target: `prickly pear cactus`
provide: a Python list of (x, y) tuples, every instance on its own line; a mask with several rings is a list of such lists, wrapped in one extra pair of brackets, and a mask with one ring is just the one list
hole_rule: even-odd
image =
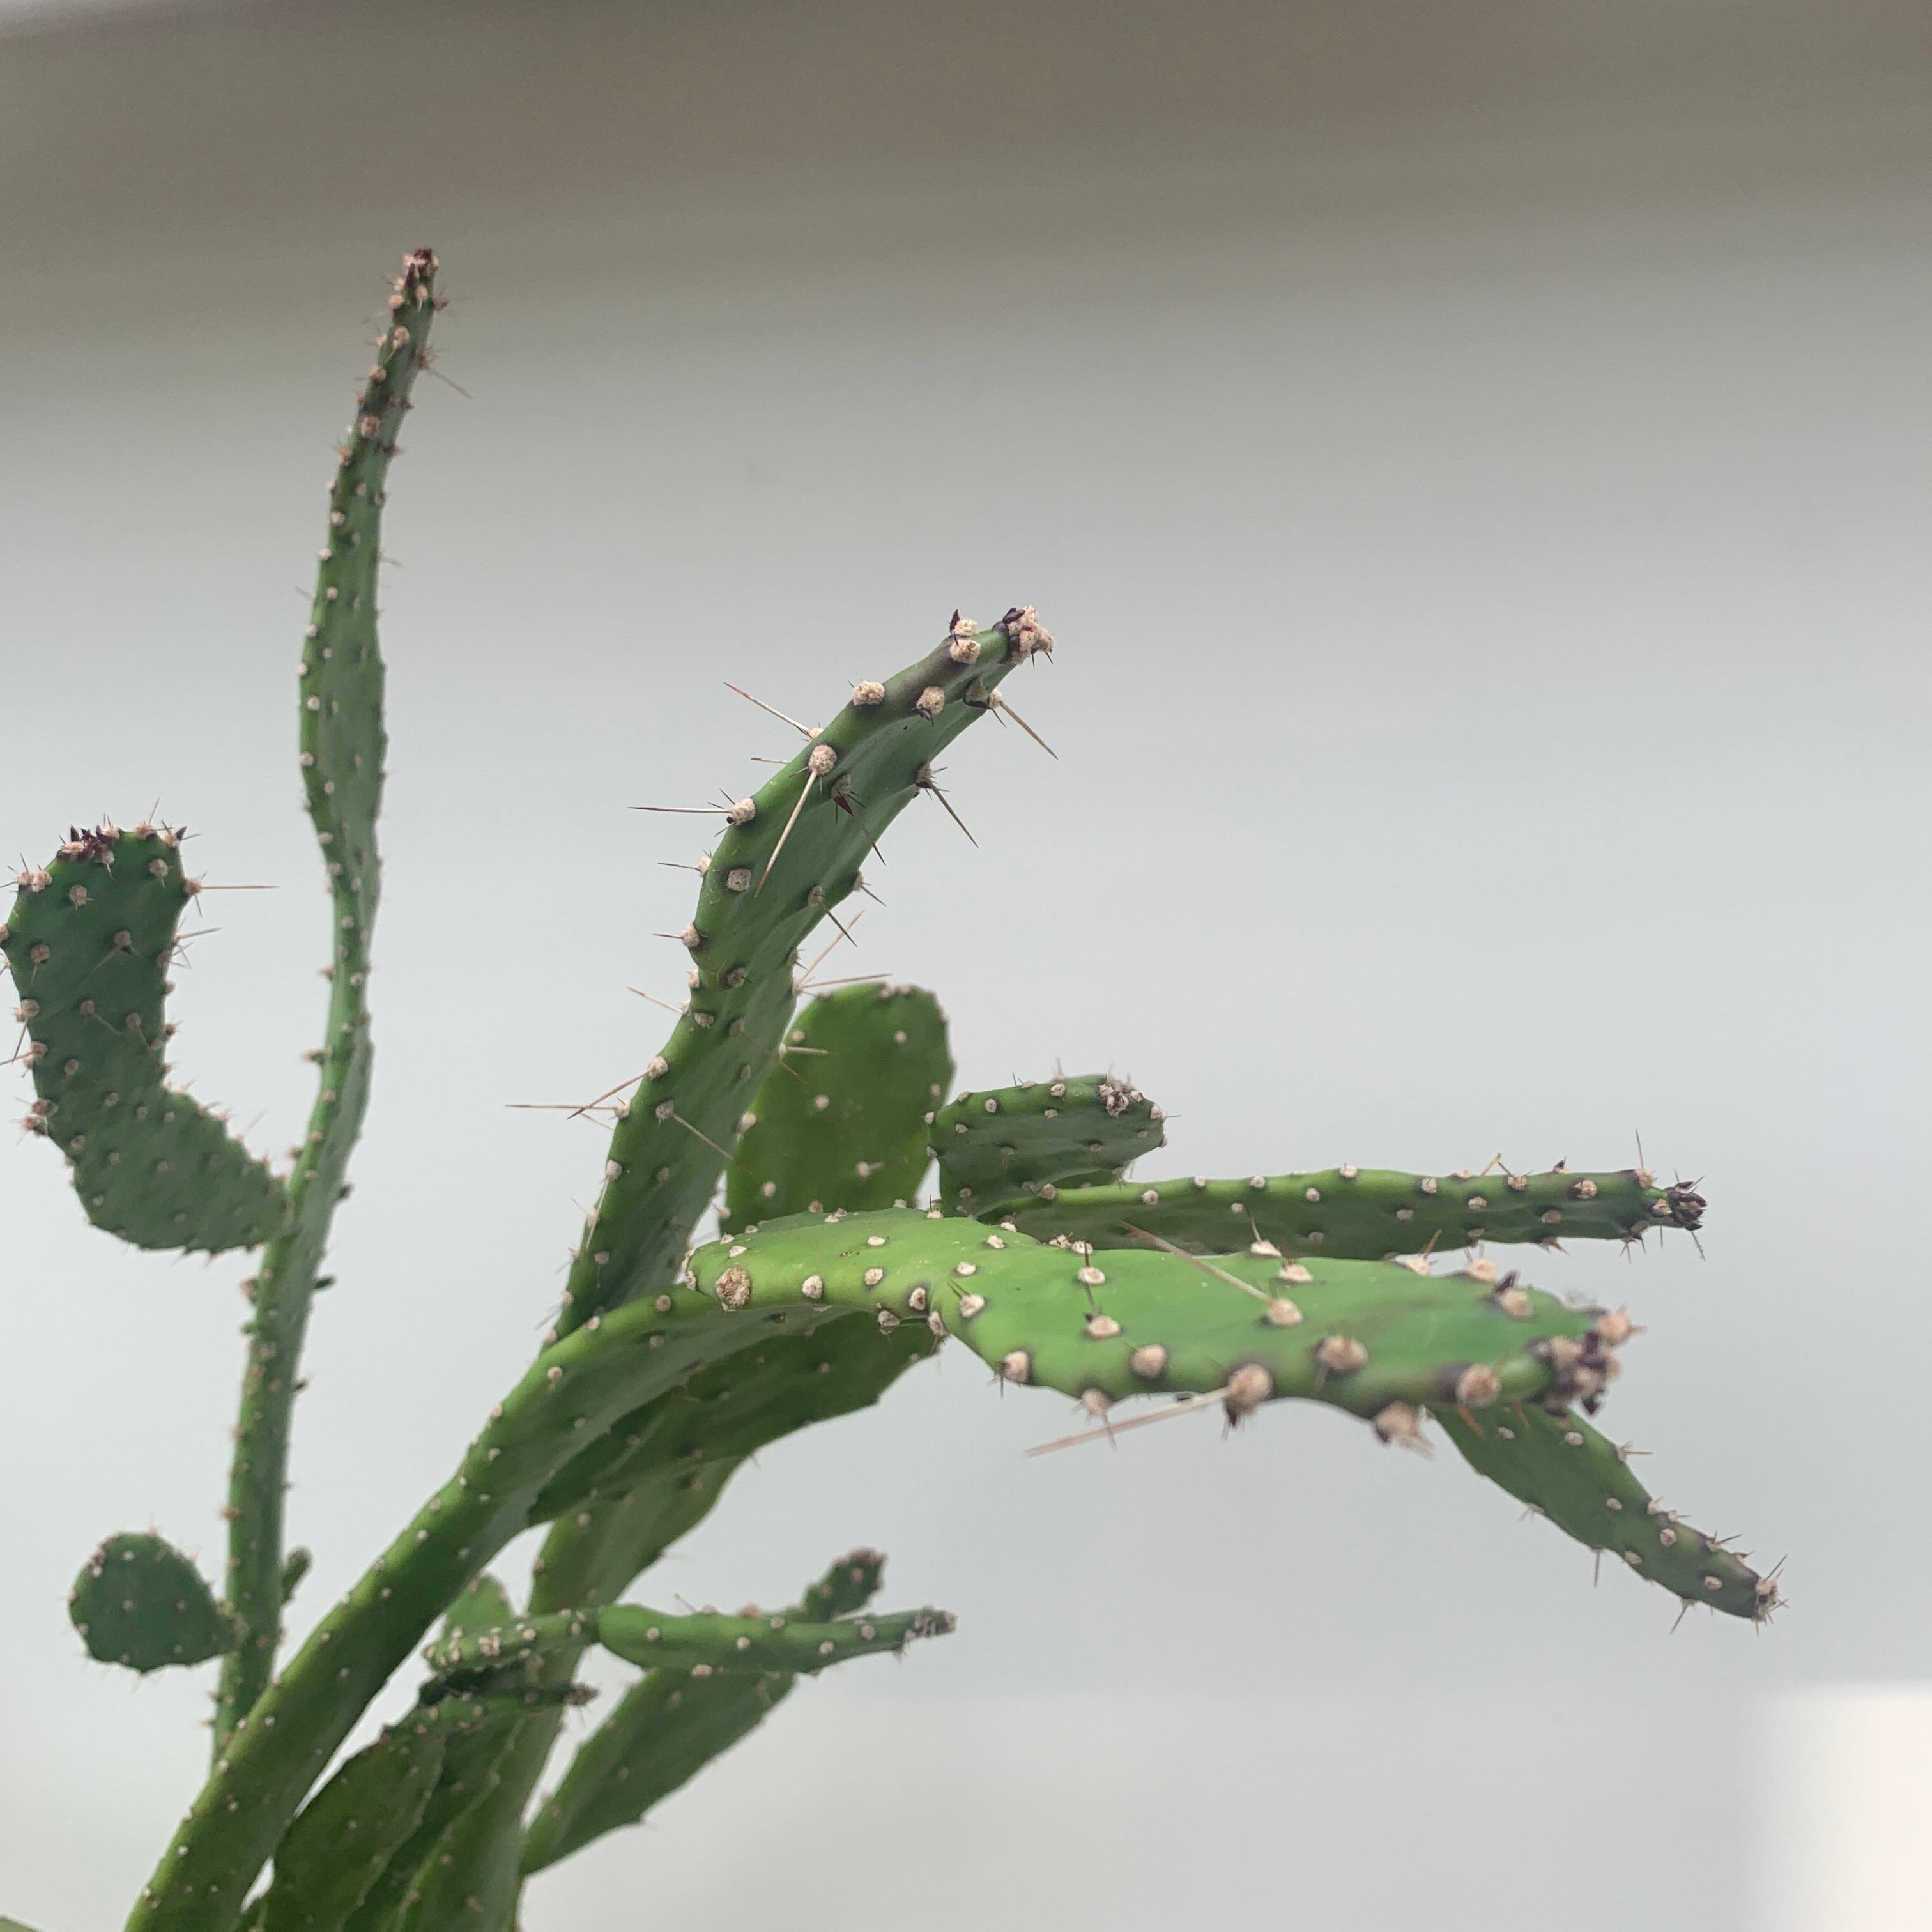
[[(944, 1018), (931, 993), (873, 982), (814, 988), (802, 949), (831, 926), (905, 807), (928, 794), (956, 819), (934, 761), (989, 713), (1039, 739), (1000, 688), (1054, 644), (1030, 606), (982, 626), (958, 614), (902, 670), (862, 678), (821, 728), (759, 705), (799, 738), (758, 791), (716, 807), (684, 946), (691, 995), (638, 1081), (596, 1102), (615, 1117), (554, 1328), (437, 1490), (291, 1652), (281, 1616), (310, 1564), (284, 1530), (290, 1435), (307, 1322), (370, 1091), (379, 817), (387, 746), (375, 598), (390, 467), (440, 304), (433, 254), (406, 256), (340, 452), (295, 694), (298, 763), (328, 894), (328, 1011), (307, 1132), (286, 1175), (272, 1172), (170, 1079), (166, 983), (198, 883), (183, 874), (177, 833), (154, 824), (71, 832), (47, 865), (21, 874), (0, 944), (15, 985), (34, 1132), (58, 1148), (88, 1218), (140, 1248), (256, 1250), (221, 1597), (158, 1536), (110, 1538), (76, 1582), (73, 1616), (93, 1656), (140, 1672), (221, 1660), (212, 1770), (128, 1919), (134, 1932), (514, 1932), (525, 1880), (652, 1809), (758, 1726), (800, 1680), (950, 1630), (943, 1610), (873, 1611), (884, 1559), (855, 1551), (784, 1610), (652, 1609), (624, 1598), (759, 1451), (809, 1426), (860, 1411), (950, 1342), (981, 1359), (1002, 1386), (1075, 1398), (1089, 1441), (1204, 1409), (1244, 1424), (1276, 1400), (1316, 1401), (1360, 1420), (1364, 1442), (1414, 1447), (1439, 1427), (1478, 1474), (1684, 1603), (1761, 1622), (1778, 1603), (1776, 1582), (1651, 1498), (1590, 1418), (1610, 1396), (1634, 1325), (1622, 1310), (1563, 1302), (1498, 1269), (1484, 1247), (1695, 1232), (1705, 1201), (1640, 1171), (1407, 1174), (1348, 1165), (1318, 1173), (1142, 1180), (1128, 1172), (1165, 1143), (1161, 1109), (1114, 1074), (1053, 1077), (946, 1096), (954, 1073)], [(594, 1649), (638, 1673), (541, 1802), (536, 1796)], [(364, 1748), (335, 1761), (371, 1703), (414, 1670), (416, 1702)], [(526, 1531), (545, 1532), (526, 1588), (509, 1589), (488, 1568)], [(862, 608), (839, 614), (842, 652), (880, 648), (879, 627)]]

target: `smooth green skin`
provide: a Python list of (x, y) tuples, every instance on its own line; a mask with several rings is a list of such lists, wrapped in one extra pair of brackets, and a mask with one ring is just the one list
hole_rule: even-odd
[(0, 944), (15, 981), (37, 1098), (28, 1125), (56, 1142), (68, 1159), (74, 1186), (90, 1222), (142, 1249), (221, 1251), (260, 1244), (286, 1226), (291, 1208), (285, 1184), (230, 1134), (223, 1120), (166, 1084), (165, 1000), (182, 914), (194, 895), (183, 876), (178, 836), (172, 830), (146, 828), (76, 835), (41, 872), (23, 874)]
[(580, 1649), (592, 1642), (645, 1669), (681, 1671), (698, 1676), (806, 1671), (857, 1657), (902, 1649), (914, 1639), (950, 1632), (951, 1616), (931, 1609), (878, 1616), (861, 1622), (796, 1621), (784, 1616), (671, 1615), (640, 1605), (623, 1605), (527, 1618), (493, 1630), (454, 1635), (429, 1648), (425, 1660), (459, 1696), (474, 1679), (490, 1678), (522, 1660)]
[(264, 1932), (340, 1932), (382, 1872), (415, 1832), (434, 1793), (447, 1744), (442, 1726), (419, 1717), (385, 1731), (377, 1742), (347, 1761), (303, 1809), (276, 1850), (274, 1876), (262, 1916)]
[(146, 1673), (164, 1667), (196, 1666), (232, 1648), (237, 1636), (193, 1562), (163, 1539), (149, 1534), (122, 1534), (107, 1538), (81, 1570), (68, 1598), (70, 1618), (94, 1659)]
[(720, 1227), (728, 1233), (764, 1216), (798, 1211), (860, 1210), (910, 1203), (928, 1166), (926, 1120), (952, 1078), (945, 1016), (930, 993), (871, 982), (824, 994), (802, 1009), (786, 1037), (784, 1064), (769, 1076), (749, 1109), (754, 1124), (742, 1131), (734, 1148)]
[(1759, 1622), (1767, 1618), (1778, 1600), (1775, 1582), (1754, 1571), (1746, 1562), (1654, 1504), (1616, 1445), (1574, 1412), (1555, 1417), (1536, 1407), (1514, 1405), (1476, 1417), (1437, 1408), (1436, 1418), (1472, 1468), (1540, 1512), (1586, 1547), (1617, 1555), (1638, 1574), (1689, 1603), (1702, 1604), (1726, 1614)]
[[(609, 1142), (604, 1183), (567, 1280), (562, 1332), (673, 1277), (691, 1232), (707, 1208), (742, 1115), (772, 1066), (793, 1013), (797, 950), (825, 915), (857, 888), (861, 862), (897, 814), (917, 795), (929, 766), (986, 710), (985, 697), (1034, 648), (1016, 613), (974, 639), (944, 643), (929, 657), (885, 681), (879, 702), (848, 704), (752, 798), (756, 815), (742, 826), (727, 826), (710, 856), (686, 941), (696, 975), (688, 1007), (630, 1100)], [(829, 752), (836, 761), (822, 777), (809, 775), (807, 760)], [(928, 691), (944, 698), (929, 717), (919, 708)], [(802, 791), (810, 794), (792, 822)]]
[(423, 249), (404, 259), (371, 374), (362, 389), (331, 489), (329, 520), (301, 664), (298, 745), (305, 794), (330, 884), (332, 935), (328, 1020), (320, 1054), (317, 1095), (290, 1184), (291, 1225), (264, 1254), (254, 1286), (254, 1310), (231, 1466), (226, 1602), (244, 1639), (224, 1666), (214, 1724), (214, 1756), (220, 1760), (236, 1724), (260, 1697), (271, 1677), (282, 1632), (280, 1583), (292, 1408), (311, 1300), (350, 1154), (366, 1112), (372, 1057), (366, 989), (380, 878), (376, 833), (387, 746), (382, 713), (384, 669), (376, 636), (376, 580), (386, 479), (436, 309), (434, 254)]
[(931, 1147), (939, 1162), (940, 1198), (950, 1208), (976, 1213), (994, 1203), (1064, 1185), (1111, 1183), (1131, 1162), (1166, 1144), (1162, 1111), (1126, 1082), (1098, 1075), (1031, 1082), (1006, 1089), (964, 1093), (935, 1113), (931, 1123)]
[[(1418, 1406), (1437, 1401), (1472, 1364), (1495, 1370), (1504, 1398), (1537, 1399), (1552, 1386), (1552, 1368), (1528, 1348), (1547, 1337), (1582, 1338), (1598, 1311), (1572, 1310), (1550, 1295), (1529, 1290), (1527, 1319), (1505, 1313), (1485, 1282), (1464, 1274), (1426, 1276), (1396, 1264), (1319, 1260), (1302, 1264), (1307, 1282), (1283, 1282), (1280, 1258), (1222, 1255), (1212, 1265), (1258, 1292), (1250, 1294), (1186, 1257), (1156, 1250), (1108, 1252), (1098, 1284), (1082, 1283), (1082, 1256), (958, 1218), (892, 1211), (838, 1220), (795, 1219), (698, 1250), (691, 1264), (699, 1290), (716, 1298), (728, 1268), (748, 1280), (745, 1316), (818, 1306), (802, 1295), (808, 1279), (821, 1281), (823, 1300), (902, 1322), (938, 1323), (1008, 1378), (1115, 1400), (1138, 1394), (1218, 1391), (1238, 1367), (1258, 1363), (1272, 1376), (1274, 1396), (1317, 1399), (1368, 1418), (1394, 1400)], [(1330, 1336), (1349, 1336), (1367, 1347), (1368, 1361), (1350, 1373), (1333, 1373), (1316, 1360), (1316, 1346)], [(1151, 1343), (1168, 1351), (1157, 1373), (1137, 1372), (1134, 1352)], [(1288, 1298), (1304, 1318), (1290, 1327), (1270, 1322), (1267, 1300)], [(1096, 1340), (1088, 1324), (1097, 1315), (1118, 1324), (1118, 1331)], [(982, 1298), (984, 1306), (968, 1316), (966, 1295)], [(876, 1269), (884, 1279), (868, 1288), (863, 1277)]]
[(1141, 1244), (1136, 1228), (1200, 1252), (1218, 1252), (1264, 1238), (1292, 1255), (1369, 1260), (1476, 1244), (1636, 1238), (1654, 1227), (1696, 1228), (1705, 1204), (1687, 1187), (1660, 1188), (1640, 1172), (1434, 1177), (1382, 1170), (1342, 1168), (1303, 1174), (1219, 1180), (1183, 1178), (1059, 1191), (1052, 1201), (1017, 1196), (973, 1210), (987, 1222), (1012, 1221), (1018, 1229), (1043, 1240), (1059, 1235), (1108, 1249)]
[[(485, 1803), (498, 1787), (499, 1771), (510, 1741), (527, 1715), (505, 1716), (498, 1720), (461, 1726), (449, 1732), (438, 1778), (416, 1828), (369, 1888), (358, 1909), (346, 1920), (344, 1932), (393, 1932), (421, 1910), (424, 1869), (450, 1829)], [(446, 1709), (490, 1708), (513, 1703), (521, 1712), (524, 1700), (452, 1700), (433, 1708), (439, 1714)]]
[[(554, 1864), (611, 1830), (638, 1824), (653, 1807), (754, 1728), (793, 1690), (796, 1676), (720, 1677), (706, 1682), (657, 1670), (632, 1687), (603, 1724), (580, 1746), (559, 1789), (542, 1805), (526, 1836), (520, 1868), (526, 1876)], [(840, 1559), (783, 1615), (817, 1622), (848, 1616), (863, 1608), (879, 1587), (884, 1558), (862, 1550)]]

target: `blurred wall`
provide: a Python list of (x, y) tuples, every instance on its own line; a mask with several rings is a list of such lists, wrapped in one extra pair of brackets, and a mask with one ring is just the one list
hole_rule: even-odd
[[(890, 1549), (892, 1594), (963, 1614), (904, 1670), (862, 1666), (815, 1687), (659, 1824), (606, 1843), (533, 1894), (527, 1932), (782, 1910), (801, 1931), (982, 1925), (1141, 1928), (1250, 1900), (1276, 1918), (1486, 1926), (1500, 1903), (1557, 1901), (1572, 1932), (1756, 1923), (1762, 1700), (1795, 1688), (1924, 1674), (1931, 1592), (1911, 1367), (1932, 1341), (1916, 1261), (1929, 1083), (1923, 998), (1931, 17), (1922, 8), (1644, 4), (254, 5), (36, 26), (0, 35), (0, 829), (38, 856), (70, 820), (161, 808), (212, 879), (281, 885), (208, 904), (177, 1010), (195, 1088), (280, 1148), (301, 1118), (325, 942), (290, 758), (304, 562), (316, 542), (329, 445), (404, 247), (432, 242), (458, 299), (443, 320), (388, 530), (391, 855), (380, 950), (379, 1090), (320, 1307), (295, 1471), (296, 1533), (316, 1546), (298, 1628), (446, 1471), (452, 1446), (530, 1354), (600, 1157), (596, 1136), (504, 1103), (584, 1097), (641, 1066), (658, 1030), (626, 987), (677, 998), (689, 841), (628, 807), (734, 790), (788, 748), (722, 680), (798, 715), (902, 660), (966, 610), (1033, 602), (1061, 641), (1014, 695), (1060, 756), (982, 731), (950, 778), (976, 849), (936, 812), (897, 830), (848, 969), (934, 986), (966, 1084), (1068, 1066), (1129, 1071), (1177, 1118), (1156, 1171), (1246, 1172), (1346, 1159), (1445, 1168), (1623, 1163), (1700, 1175), (1714, 1203), (1702, 1260), (1690, 1246), (1538, 1258), (1540, 1280), (1628, 1298), (1648, 1333), (1606, 1414), (1672, 1504), (1761, 1555), (1788, 1554), (1792, 1608), (1757, 1635), (1676, 1606), (1589, 1560), (1460, 1468), (1382, 1452), (1328, 1412), (1271, 1413), (1229, 1441), (1190, 1426), (1024, 1463), (1020, 1449), (1068, 1426), (1054, 1400), (998, 1402), (960, 1358), (903, 1384), (883, 1409), (787, 1444), (741, 1478), (657, 1594), (733, 1603), (792, 1588), (859, 1540)], [(87, 1666), (64, 1620), (66, 1580), (100, 1534), (153, 1522), (215, 1564), (243, 1268), (133, 1256), (83, 1226), (50, 1150), (2, 1150), (0, 1905), (50, 1932), (116, 1924), (199, 1774), (204, 1687)]]

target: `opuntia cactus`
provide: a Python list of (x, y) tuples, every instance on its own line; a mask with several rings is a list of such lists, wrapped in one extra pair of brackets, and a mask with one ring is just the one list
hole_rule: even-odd
[[(954, 1096), (945, 1018), (930, 993), (870, 981), (811, 992), (800, 949), (850, 897), (901, 810), (934, 784), (934, 758), (1004, 698), (1002, 681), (1054, 644), (1030, 607), (983, 628), (956, 612), (934, 646), (894, 676), (865, 679), (756, 794), (720, 807), (688, 926), (689, 1000), (634, 1087), (600, 1099), (616, 1118), (554, 1330), (425, 1504), (291, 1654), (282, 1653), (281, 1615), (309, 1562), (284, 1536), (290, 1422), (306, 1325), (371, 1079), (368, 980), (380, 876), (376, 829), (386, 750), (374, 596), (388, 468), (440, 304), (432, 253), (406, 258), (339, 460), (298, 681), (298, 760), (330, 893), (330, 1006), (308, 1131), (288, 1172), (274, 1172), (170, 1080), (167, 986), (182, 911), (198, 891), (165, 824), (70, 832), (46, 866), (22, 872), (0, 944), (16, 983), (35, 1132), (59, 1149), (88, 1220), (139, 1248), (257, 1250), (220, 1602), (188, 1559), (151, 1534), (109, 1538), (76, 1583), (73, 1618), (94, 1657), (140, 1672), (222, 1659), (212, 1772), (128, 1922), (138, 1932), (431, 1932), (446, 1924), (512, 1932), (525, 1879), (649, 1810), (760, 1724), (802, 1676), (950, 1630), (944, 1611), (873, 1612), (884, 1558), (855, 1551), (785, 1610), (668, 1613), (620, 1600), (762, 1446), (866, 1405), (950, 1339), (982, 1359), (1004, 1386), (1060, 1390), (1088, 1412), (1087, 1437), (1212, 1406), (1239, 1424), (1278, 1399), (1319, 1401), (1362, 1420), (1364, 1440), (1416, 1445), (1434, 1420), (1477, 1472), (1688, 1604), (1760, 1622), (1778, 1602), (1774, 1582), (1654, 1502), (1593, 1424), (1634, 1328), (1622, 1310), (1561, 1301), (1496, 1266), (1483, 1247), (1696, 1230), (1705, 1201), (1638, 1170), (1413, 1175), (1349, 1165), (1311, 1174), (1140, 1180), (1126, 1170), (1165, 1144), (1161, 1108), (1112, 1073), (1042, 1079)], [(535, 1796), (592, 1646), (642, 1672), (544, 1799)], [(325, 1777), (354, 1726), (434, 1630), (414, 1708)], [(488, 1568), (516, 1536), (549, 1529), (522, 1604)]]

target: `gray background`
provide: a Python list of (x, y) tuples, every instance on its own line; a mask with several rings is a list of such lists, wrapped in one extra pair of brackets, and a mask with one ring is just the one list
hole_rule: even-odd
[[(952, 1354), (886, 1404), (770, 1451), (649, 1588), (730, 1604), (787, 1593), (847, 1544), (892, 1554), (888, 1594), (952, 1605), (956, 1637), (808, 1688), (651, 1828), (605, 1842), (533, 1892), (526, 1932), (736, 1924), (1149, 1928), (1202, 1913), (1468, 1929), (1559, 1901), (1575, 1930), (1742, 1927), (1750, 1895), (1758, 1712), (1802, 1683), (1916, 1678), (1928, 1661), (1916, 1378), (1932, 1340), (1918, 1268), (1928, 1089), (1928, 170), (1932, 32), (1918, 8), (1692, 4), (152, 8), (0, 37), (0, 568), (6, 586), (0, 829), (43, 857), (69, 820), (162, 809), (212, 880), (274, 883), (212, 914), (182, 979), (178, 1064), (278, 1150), (298, 1126), (325, 911), (291, 764), (294, 665), (331, 443), (400, 250), (430, 242), (457, 299), (392, 488), (388, 886), (379, 943), (377, 1099), (340, 1224), (340, 1287), (319, 1306), (296, 1455), (295, 1530), (318, 1553), (301, 1627), (446, 1472), (458, 1443), (530, 1355), (600, 1160), (598, 1136), (505, 1103), (584, 1098), (641, 1066), (662, 1030), (626, 986), (677, 998), (696, 840), (632, 806), (753, 782), (790, 736), (725, 690), (814, 717), (927, 646), (956, 603), (983, 620), (1031, 602), (1058, 634), (1013, 698), (1060, 753), (982, 729), (952, 756), (976, 851), (935, 809), (908, 814), (858, 956), (940, 990), (965, 1084), (1112, 1064), (1176, 1118), (1154, 1172), (1628, 1163), (1706, 1178), (1702, 1260), (1607, 1251), (1536, 1258), (1544, 1285), (1623, 1298), (1649, 1329), (1606, 1418), (1666, 1500), (1764, 1557), (1789, 1554), (1790, 1612), (1762, 1634), (1592, 1564), (1463, 1470), (1298, 1410), (1222, 1441), (1211, 1422), (1025, 1462), (1017, 1452), (1070, 1424), (1058, 1397), (998, 1400)], [(240, 1258), (204, 1267), (144, 1258), (83, 1225), (55, 1156), (1, 1150), (0, 1904), (50, 1932), (115, 1924), (199, 1777), (202, 1678), (138, 1685), (86, 1664), (65, 1622), (66, 1581), (94, 1540), (150, 1522), (218, 1562)]]

